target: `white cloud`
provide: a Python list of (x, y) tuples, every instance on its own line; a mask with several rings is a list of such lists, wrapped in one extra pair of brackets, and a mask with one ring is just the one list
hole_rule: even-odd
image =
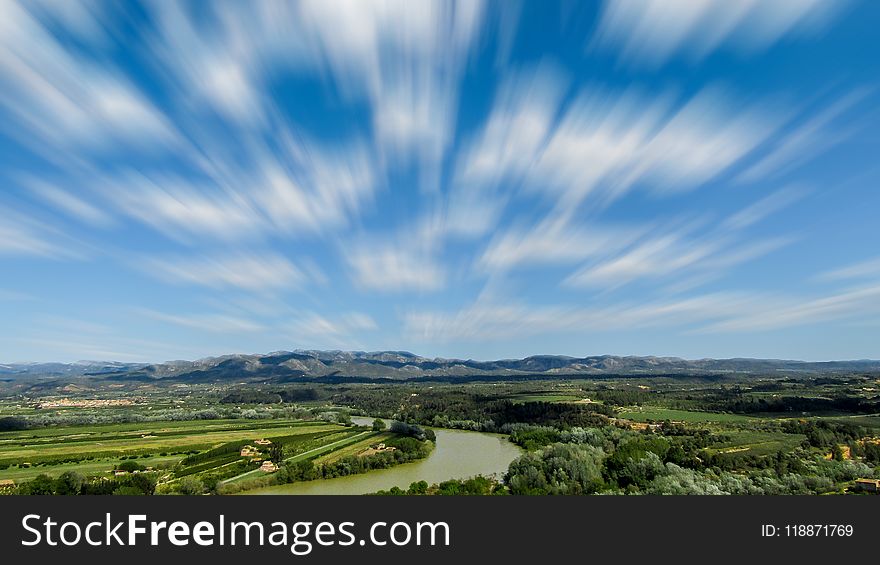
[(587, 333), (655, 327), (685, 328), (730, 316), (755, 304), (755, 298), (746, 294), (718, 293), (682, 299), (641, 304), (613, 304), (601, 307), (589, 308), (562, 305), (556, 306), (531, 306), (520, 303), (479, 300), (472, 305), (454, 313), (432, 312), (408, 312), (403, 320), (406, 334), (416, 339), (428, 341), (485, 341), (573, 331)]
[(615, 258), (581, 270), (566, 279), (565, 284), (576, 286), (616, 287), (641, 278), (666, 276), (694, 266), (718, 251), (718, 244), (685, 242), (679, 234), (669, 234), (647, 240)]
[(781, 203), (771, 204), (763, 201), (708, 229), (704, 229), (704, 222), (690, 222), (680, 226), (657, 226), (644, 237), (627, 246), (622, 244), (618, 253), (612, 250), (599, 260), (580, 269), (565, 279), (564, 284), (569, 286), (611, 289), (640, 280), (646, 280), (687, 276), (687, 284), (698, 284), (719, 276), (727, 269), (761, 257), (794, 242), (791, 237), (775, 237), (746, 240), (738, 231), (761, 219), (781, 207)]
[(241, 194), (226, 191), (211, 186), (197, 187), (180, 178), (168, 177), (149, 178), (143, 175), (131, 173), (125, 177), (107, 180), (103, 189), (104, 195), (114, 203), (119, 210), (170, 237), (180, 239), (194, 235), (207, 236), (228, 240), (235, 240), (260, 233), (264, 229), (261, 217), (253, 205)]
[(638, 183), (659, 192), (668, 192), (688, 190), (713, 179), (736, 164), (760, 145), (782, 122), (780, 113), (771, 114), (768, 108), (757, 106), (737, 107), (729, 93), (717, 87), (709, 87), (676, 107), (670, 97), (648, 98), (633, 89), (619, 94), (594, 90), (584, 92), (566, 113), (550, 138), (531, 175), (530, 184), (535, 190), (551, 190), (562, 198), (566, 209), (578, 204), (591, 195), (595, 204), (605, 204), (620, 197)]
[(774, 192), (726, 219), (723, 224), (723, 227), (733, 230), (738, 230), (746, 228), (762, 220), (766, 217), (790, 205), (800, 199), (803, 195), (803, 192), (793, 187), (787, 187)]
[(378, 143), (390, 157), (416, 157), (429, 187), (434, 187), (440, 162), (453, 134), (457, 107), (458, 85), (470, 47), (475, 40), (483, 19), (483, 3), (470, 1), (448, 2), (435, 1), (413, 2), (402, 0), (378, 2), (308, 0), (298, 4), (303, 30), (311, 45), (317, 45), (317, 60), (326, 60), (339, 87), (352, 94), (366, 94), (372, 105), (374, 131)]
[(127, 78), (108, 67), (101, 67), (72, 55), (46, 28), (43, 21), (32, 12), (38, 6), (8, 1), (2, 4), (0, 16), (0, 102), (20, 124), (17, 128), (10, 127), (10, 132), (24, 145), (44, 154), (51, 159), (58, 159), (61, 153), (81, 154), (85, 151), (114, 149), (119, 142), (133, 148), (163, 147), (177, 141), (176, 133), (162, 113), (134, 87)]
[(314, 312), (308, 312), (294, 317), (295, 321), (280, 331), (286, 331), (291, 340), (302, 345), (307, 344), (319, 347), (330, 347), (354, 349), (363, 349), (360, 339), (366, 334), (377, 330), (378, 326), (370, 316), (357, 312), (351, 312), (338, 317), (329, 318)]
[(816, 279), (822, 281), (835, 281), (853, 279), (880, 278), (880, 257), (878, 257), (819, 274)]
[(620, 302), (593, 307), (528, 305), (518, 302), (481, 299), (457, 312), (411, 311), (404, 316), (404, 328), (407, 337), (428, 342), (450, 342), (487, 341), (576, 332), (585, 334), (614, 331), (629, 331), (646, 328), (660, 328), (684, 333), (713, 333), (754, 332), (832, 322), (853, 323), (874, 319), (880, 312), (880, 286), (875, 285), (845, 290), (824, 297), (798, 297), (767, 294), (724, 292), (640, 303)]
[(362, 288), (382, 292), (390, 292), (407, 290), (426, 291), (434, 291), (443, 288), (446, 282), (446, 272), (427, 251), (387, 242), (376, 242), (371, 244), (358, 245), (345, 253), (355, 283)]
[(513, 73), (500, 87), (489, 116), (481, 131), (470, 141), (459, 156), (456, 184), (494, 187), (503, 180), (513, 182), (528, 171), (542, 150), (548, 135), (552, 131), (566, 85), (562, 72), (546, 63), (538, 67)]
[(830, 296), (796, 301), (780, 298), (773, 304), (762, 310), (748, 310), (706, 327), (703, 331), (712, 332), (736, 332), (759, 331), (799, 326), (845, 319), (874, 319), (880, 312), (880, 284), (840, 291)]
[(293, 329), (298, 335), (339, 336), (347, 336), (358, 332), (371, 331), (379, 328), (373, 319), (366, 314), (358, 312), (351, 312), (333, 320), (316, 313), (312, 312), (299, 317), (293, 325)]
[(847, 137), (848, 133), (835, 130), (831, 125), (866, 96), (866, 90), (859, 89), (844, 96), (819, 111), (789, 131), (780, 139), (756, 162), (743, 171), (737, 178), (743, 182), (752, 182), (781, 175), (800, 165), (813, 159), (820, 153), (829, 149)]
[(284, 147), (286, 160), (282, 160), (269, 153), (264, 153), (260, 158), (261, 162), (256, 177), (262, 180), (254, 195), (255, 202), (280, 232), (312, 231), (319, 232), (328, 228), (344, 225), (349, 218), (356, 217), (365, 203), (371, 201), (378, 179), (374, 164), (374, 158), (363, 144), (357, 143), (330, 149), (288, 139)]
[(793, 37), (818, 31), (831, 22), (844, 3), (833, 0), (775, 0), (771, 1), (749, 0), (732, 1), (724, 0), (606, 0), (593, 41), (598, 47), (616, 53), (619, 60), (635, 65), (654, 67), (660, 66), (678, 54), (695, 63), (723, 47), (731, 47), (742, 52), (753, 52), (765, 49), (787, 37)]
[(56, 259), (67, 259), (82, 258), (79, 244), (57, 229), (44, 223), (0, 207), (0, 255), (16, 255), (37, 256)]
[(169, 314), (147, 309), (139, 309), (138, 314), (157, 320), (188, 328), (215, 333), (233, 333), (231, 334), (262, 332), (266, 327), (254, 321), (222, 314), (188, 315)]
[(530, 266), (558, 263), (568, 263), (580, 261), (595, 256), (603, 256), (627, 246), (643, 233), (646, 228), (636, 228), (601, 226), (581, 227), (573, 224), (568, 216), (550, 216), (530, 230), (511, 229), (494, 237), (480, 259), (480, 265), (490, 271), (510, 269), (519, 265)]
[(264, 291), (297, 288), (304, 283), (304, 276), (288, 259), (274, 253), (254, 254), (237, 253), (226, 256), (177, 258), (173, 259), (153, 259), (145, 261), (140, 267), (155, 276), (170, 282), (201, 285), (213, 288), (234, 288), (249, 291)]
[(111, 217), (102, 209), (71, 193), (44, 181), (35, 178), (29, 179), (25, 183), (34, 194), (56, 208), (92, 226), (106, 227), (112, 223)]

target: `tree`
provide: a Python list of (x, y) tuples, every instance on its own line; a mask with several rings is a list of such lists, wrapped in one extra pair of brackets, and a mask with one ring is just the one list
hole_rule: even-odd
[(55, 494), (60, 495), (80, 495), (86, 478), (74, 471), (66, 471), (59, 476), (55, 481), (54, 486)]
[(186, 476), (179, 481), (178, 488), (179, 492), (184, 495), (199, 495), (203, 494), (205, 490), (205, 486), (199, 478), (191, 476)]
[(144, 494), (139, 488), (131, 486), (120, 486), (112, 492), (113, 495), (132, 496), (140, 496)]
[(428, 484), (425, 480), (421, 480), (416, 482), (411, 483), (407, 491), (407, 494), (412, 495), (423, 495), (427, 493), (428, 488)]
[(148, 495), (152, 495), (155, 491), (157, 480), (151, 473), (140, 473), (129, 476), (129, 484), (140, 491), (143, 494)]
[(54, 494), (54, 487), (55, 485), (53, 480), (48, 474), (40, 474), (32, 480), (22, 484), (19, 487), (19, 494), (30, 495), (50, 495)]
[(269, 448), (269, 459), (277, 465), (279, 465), (283, 462), (284, 458), (284, 453), (283, 446), (279, 443), (273, 443)]
[(372, 424), (372, 427), (373, 431), (380, 432), (385, 430), (386, 429), (386, 425), (384, 421), (380, 419), (375, 419)]
[(116, 467), (117, 470), (129, 472), (140, 471), (145, 469), (145, 467), (135, 461), (128, 460), (122, 462), (118, 465)]

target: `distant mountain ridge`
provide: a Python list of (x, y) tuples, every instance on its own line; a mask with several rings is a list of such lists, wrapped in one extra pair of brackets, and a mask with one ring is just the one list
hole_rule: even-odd
[(230, 381), (253, 382), (291, 382), (312, 379), (384, 379), (401, 380), (437, 377), (443, 378), (493, 376), (625, 375), (743, 373), (747, 374), (880, 372), (880, 360), (810, 362), (787, 360), (740, 358), (690, 360), (674, 357), (601, 355), (584, 357), (574, 357), (555, 355), (537, 355), (524, 358), (486, 361), (422, 357), (405, 351), (384, 351), (374, 352), (325, 350), (296, 350), (259, 354), (235, 354), (190, 361), (171, 361), (158, 364), (103, 362), (0, 364), (0, 378), (9, 379), (32, 377), (72, 377), (140, 381), (171, 380), (185, 382), (213, 382)]

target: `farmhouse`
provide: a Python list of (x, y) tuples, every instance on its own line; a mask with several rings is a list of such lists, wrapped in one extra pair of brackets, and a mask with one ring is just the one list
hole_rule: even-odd
[(240, 456), (245, 457), (253, 457), (258, 456), (260, 452), (254, 447), (249, 445), (245, 445), (247, 446), (242, 447), (240, 452)]
[(266, 439), (257, 439), (259, 440), (255, 440), (255, 444), (260, 446), (271, 445), (273, 441)]
[(278, 468), (276, 464), (269, 460), (263, 462), (259, 469), (264, 472), (270, 473), (276, 471)]
[(854, 486), (856, 490), (860, 491), (873, 492), (880, 492), (880, 479), (859, 478), (855, 482)]

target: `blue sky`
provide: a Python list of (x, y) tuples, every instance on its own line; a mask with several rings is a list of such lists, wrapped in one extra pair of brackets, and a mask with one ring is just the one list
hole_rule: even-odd
[(144, 3), (30, 1), (0, 3), (0, 361), (104, 360), (151, 361), (297, 348), (404, 349), (425, 355), (485, 359), (538, 354), (614, 354), (821, 359), (880, 358), (880, 181), (879, 3), (811, 0), (759, 2), (696, 1), (522, 2), (152, 2)]

